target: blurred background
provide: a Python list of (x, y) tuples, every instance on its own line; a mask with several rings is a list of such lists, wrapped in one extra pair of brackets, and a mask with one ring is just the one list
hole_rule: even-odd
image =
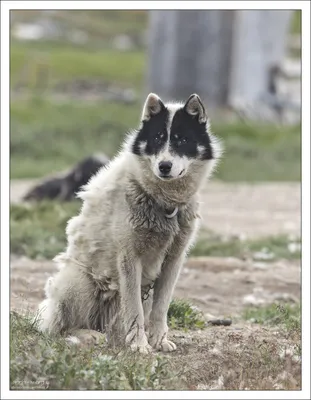
[(300, 128), (301, 20), (300, 11), (281, 10), (225, 11), (197, 11), (126, 11), (119, 10), (67, 11), (63, 10), (11, 11), (11, 178), (35, 178), (60, 171), (96, 151), (103, 151), (109, 158), (115, 154), (126, 131), (137, 126), (143, 102), (148, 91), (154, 91), (166, 100), (183, 100), (196, 91), (206, 103), (215, 133), (224, 140), (227, 154), (215, 177), (227, 181), (300, 180)]

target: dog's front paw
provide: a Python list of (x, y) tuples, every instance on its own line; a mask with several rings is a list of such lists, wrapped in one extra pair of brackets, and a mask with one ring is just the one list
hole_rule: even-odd
[(130, 332), (126, 337), (126, 342), (130, 347), (132, 351), (137, 351), (144, 354), (148, 354), (148, 353), (152, 352), (152, 347), (149, 345), (148, 340), (144, 331), (139, 330), (138, 333), (135, 331)]
[(167, 328), (162, 328), (164, 329), (154, 329), (150, 331), (149, 338), (149, 343), (155, 350), (159, 350), (165, 352), (171, 352), (176, 350), (176, 346), (175, 343), (167, 339)]

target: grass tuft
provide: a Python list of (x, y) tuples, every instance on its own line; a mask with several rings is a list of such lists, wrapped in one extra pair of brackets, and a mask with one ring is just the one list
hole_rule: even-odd
[(197, 307), (192, 305), (192, 304), (185, 300), (177, 299), (179, 300), (173, 300), (170, 305), (168, 312), (168, 322), (169, 326), (173, 329), (182, 329), (186, 330), (193, 329), (203, 329), (205, 326), (205, 320), (203, 315), (201, 311)]

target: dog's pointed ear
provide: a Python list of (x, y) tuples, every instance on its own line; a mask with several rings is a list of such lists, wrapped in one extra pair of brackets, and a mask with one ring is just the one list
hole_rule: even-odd
[(162, 101), (159, 97), (159, 96), (153, 93), (150, 93), (147, 98), (144, 105), (142, 115), (142, 120), (144, 121), (148, 120), (153, 116), (159, 114), (163, 109), (164, 111), (165, 107)]
[(208, 118), (206, 113), (205, 108), (200, 98), (197, 94), (192, 94), (188, 99), (184, 107), (185, 110), (189, 115), (194, 116), (198, 118), (199, 123), (206, 123)]

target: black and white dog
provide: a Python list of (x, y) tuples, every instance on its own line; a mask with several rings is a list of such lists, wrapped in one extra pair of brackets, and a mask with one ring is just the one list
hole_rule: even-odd
[(132, 348), (145, 353), (152, 350), (173, 351), (177, 346), (168, 339), (167, 312), (177, 279), (185, 258), (198, 230), (199, 196), (200, 189), (212, 172), (220, 156), (221, 148), (219, 141), (211, 134), (205, 108), (198, 95), (194, 94), (183, 104), (164, 104), (156, 94), (150, 94), (144, 104), (140, 128), (129, 134), (119, 154), (96, 174), (79, 194), (83, 204), (80, 214), (70, 220), (67, 227), (68, 246), (65, 252), (55, 258), (59, 266), (59, 272), (48, 280), (46, 287), (46, 298), (39, 307), (40, 327), (50, 332), (71, 334), (84, 329), (106, 332), (110, 338), (121, 340)]

